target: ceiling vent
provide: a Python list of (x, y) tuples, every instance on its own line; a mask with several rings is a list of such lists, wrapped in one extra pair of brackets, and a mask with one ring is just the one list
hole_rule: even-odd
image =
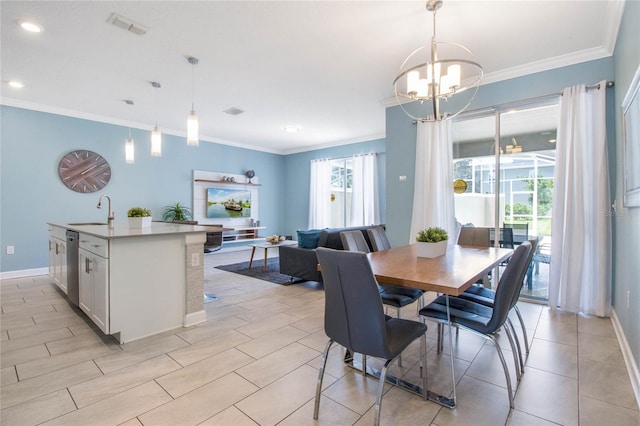
[(148, 32), (149, 28), (128, 18), (122, 16), (116, 13), (112, 13), (107, 21), (113, 25), (120, 28), (137, 35), (142, 36)]
[(224, 112), (230, 115), (235, 116), (244, 113), (244, 110), (242, 110), (238, 108), (233, 107), (223, 111)]

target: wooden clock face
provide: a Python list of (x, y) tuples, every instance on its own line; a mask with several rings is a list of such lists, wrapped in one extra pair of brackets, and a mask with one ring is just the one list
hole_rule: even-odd
[(74, 191), (82, 193), (90, 193), (98, 191), (105, 187), (111, 179), (111, 170), (107, 161), (101, 156), (93, 151), (85, 150), (76, 150), (68, 153), (60, 160), (58, 167), (58, 172), (61, 180), (67, 187)]

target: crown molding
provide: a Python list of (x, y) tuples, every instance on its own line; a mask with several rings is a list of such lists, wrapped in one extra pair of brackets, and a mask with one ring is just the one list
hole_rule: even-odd
[(604, 48), (613, 53), (614, 52), (624, 12), (625, 5), (627, 0), (615, 0), (607, 2), (605, 15), (604, 19), (605, 23), (603, 29), (605, 32), (603, 39), (603, 44)]
[[(58, 115), (104, 123), (143, 130), (151, 132), (154, 126), (146, 124), (119, 119), (111, 117), (88, 113), (80, 111), (31, 102), (12, 98), (0, 97), (0, 105), (2, 105)], [(257, 151), (275, 154), (283, 154), (282, 150), (267, 149), (263, 147), (244, 143), (201, 135), (199, 141), (225, 145)], [(186, 132), (162, 127), (162, 133), (179, 137), (186, 138)]]
[(520, 77), (528, 75), (586, 62), (612, 56), (613, 52), (602, 47), (587, 49), (569, 54), (545, 59), (533, 62), (519, 66), (485, 74), (482, 85), (488, 84)]
[(286, 155), (317, 150), (346, 145), (370, 141), (380, 139), (385, 139), (387, 134), (383, 132), (365, 136), (340, 141), (336, 141), (323, 144), (314, 145), (287, 150), (281, 152), (282, 155)]

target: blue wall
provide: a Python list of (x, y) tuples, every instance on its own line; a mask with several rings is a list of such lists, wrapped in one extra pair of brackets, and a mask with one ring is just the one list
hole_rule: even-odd
[[(176, 201), (192, 205), (192, 173), (193, 169), (242, 174), (252, 167), (261, 181), (260, 196), (261, 202), (260, 219), (268, 232), (283, 229), (286, 218), (282, 213), (285, 197), (282, 187), (285, 160), (284, 156), (201, 141), (199, 148), (186, 147), (185, 138), (163, 134), (162, 157), (150, 157), (150, 135), (148, 131), (132, 129), (136, 151), (135, 164), (126, 164), (124, 160), (124, 142), (128, 135), (128, 128), (114, 125), (12, 107), (2, 106), (0, 110), (1, 125), (0, 170), (0, 235), (2, 251), (0, 268), (1, 272), (42, 268), (48, 266), (48, 245), (47, 222), (105, 221), (107, 212), (96, 208), (99, 195), (105, 193), (112, 197), (116, 222), (126, 220), (126, 211), (133, 206), (142, 206), (151, 209), (154, 217), (160, 219), (164, 206)], [(109, 162), (112, 170), (112, 178), (104, 190), (89, 194), (82, 194), (71, 191), (62, 184), (57, 173), (57, 165), (63, 155), (74, 149), (87, 149), (99, 153)], [(6, 255), (6, 245), (15, 245), (15, 255)]]
[[(410, 233), (415, 167), (416, 128), (412, 119), (403, 112), (399, 106), (386, 109), (387, 177), (386, 187), (387, 195), (387, 228), (392, 245), (406, 244), (411, 241)], [(469, 110), (484, 108), (560, 92), (564, 88), (582, 83), (590, 84), (614, 79), (613, 62), (612, 57), (598, 60), (481, 86), (475, 99)], [(613, 91), (608, 96), (611, 125), (609, 129), (612, 141), (615, 128), (613, 121)], [(449, 100), (444, 106), (455, 109), (455, 104)], [(406, 181), (400, 181), (398, 176), (407, 176)]]
[(386, 175), (385, 165), (386, 161), (386, 145), (384, 139), (370, 141), (316, 150), (285, 156), (285, 178), (284, 182), (286, 214), (286, 222), (283, 233), (294, 236), (297, 229), (308, 229), (308, 217), (310, 174), (310, 160), (315, 159), (327, 158), (334, 159), (349, 157), (354, 155), (374, 152), (378, 154), (377, 164), (378, 168), (378, 180), (381, 223), (385, 223), (386, 218), (385, 201), (386, 187), (385, 189)]
[[(614, 249), (614, 288), (613, 301), (615, 312), (622, 327), (637, 365), (640, 364), (640, 283), (638, 279), (640, 275), (640, 265), (638, 261), (640, 250), (640, 207), (631, 209), (620, 209), (616, 212), (614, 224), (615, 228)], [(626, 1), (625, 10), (614, 53), (615, 75), (616, 84), (615, 88), (616, 108), (616, 123), (621, 123), (621, 113), (620, 106), (628, 90), (635, 72), (640, 66), (640, 37), (638, 31), (640, 24), (640, 2), (634, 1)], [(616, 190), (613, 194), (617, 200), (622, 200), (623, 194), (623, 158), (621, 125), (616, 130), (616, 155), (618, 167), (616, 173)], [(627, 292), (629, 296), (629, 305), (627, 305)]]
[[(385, 139), (340, 146), (285, 156), (201, 141), (199, 148), (186, 147), (185, 138), (163, 134), (162, 157), (150, 157), (150, 135), (148, 131), (132, 129), (136, 152), (134, 165), (124, 162), (124, 142), (128, 135), (128, 128), (110, 124), (0, 105), (1, 132), (0, 167), (0, 272), (45, 268), (48, 264), (47, 222), (105, 221), (107, 212), (96, 208), (99, 195), (105, 193), (112, 197), (116, 221), (125, 221), (127, 210), (134, 205), (150, 208), (155, 218), (160, 219), (164, 206), (176, 201), (192, 206), (192, 173), (194, 169), (240, 174), (253, 168), (260, 180), (260, 220), (267, 233), (295, 235), (296, 229), (307, 229), (309, 196), (309, 160), (316, 158), (341, 158), (364, 153), (378, 152), (381, 222), (385, 221)], [(101, 154), (111, 165), (112, 178), (104, 190), (89, 194), (74, 193), (62, 184), (57, 173), (57, 165), (63, 155), (74, 149), (88, 149)], [(6, 255), (6, 245), (15, 245), (15, 255)]]

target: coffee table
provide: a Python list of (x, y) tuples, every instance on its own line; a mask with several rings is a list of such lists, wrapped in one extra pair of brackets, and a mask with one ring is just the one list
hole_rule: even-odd
[(264, 265), (263, 269), (266, 273), (267, 267), (267, 256), (268, 250), (273, 248), (277, 248), (284, 245), (296, 245), (298, 242), (290, 240), (286, 240), (278, 243), (270, 243), (266, 242), (253, 244), (249, 244), (250, 247), (252, 247), (251, 255), (249, 263), (249, 268), (252, 268), (252, 263), (256, 248), (264, 248)]

